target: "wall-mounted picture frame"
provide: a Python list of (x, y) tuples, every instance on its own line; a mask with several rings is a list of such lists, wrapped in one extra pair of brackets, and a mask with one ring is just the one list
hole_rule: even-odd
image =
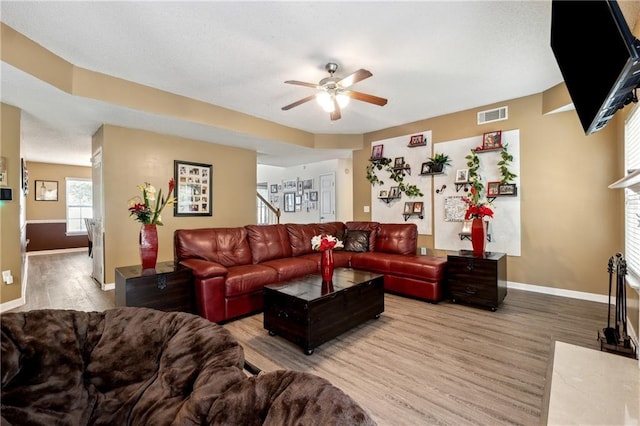
[(174, 206), (174, 216), (178, 217), (183, 216), (212, 216), (212, 165), (179, 160), (174, 160), (175, 195), (176, 199)]
[(6, 157), (0, 156), (0, 186), (6, 186), (8, 185), (7, 166), (7, 162)]
[(22, 177), (21, 187), (25, 196), (28, 195), (29, 189), (29, 184), (28, 169), (27, 169), (25, 160), (22, 157), (21, 162), (21, 179)]
[(298, 180), (297, 183), (297, 195), (302, 195), (304, 190), (304, 184), (302, 180)]
[(400, 195), (399, 187), (397, 186), (392, 186), (389, 191), (389, 197), (392, 198), (398, 198)]
[(35, 180), (34, 192), (35, 196), (35, 201), (58, 201), (58, 181), (40, 180)]
[(421, 166), (421, 174), (427, 174), (431, 172), (431, 164), (428, 162), (424, 162)]
[(277, 193), (278, 191), (278, 185), (276, 184), (271, 184), (270, 187), (270, 193)]
[(374, 160), (382, 159), (383, 157), (383, 146), (384, 145), (381, 144), (377, 145), (373, 145), (372, 150), (371, 159)]
[(283, 180), (282, 187), (285, 191), (296, 190), (297, 188), (297, 180)]
[(457, 169), (456, 174), (455, 183), (468, 183), (469, 181), (469, 169)]
[(318, 192), (316, 191), (310, 191), (309, 194), (309, 200), (313, 202), (318, 201)]
[(499, 192), (500, 182), (498, 181), (494, 181), (496, 182), (488, 182), (487, 185), (487, 196), (496, 196), (500, 195)]
[(412, 212), (416, 214), (421, 214), (423, 211), (423, 202), (414, 202), (413, 205), (413, 210)]
[(482, 150), (496, 149), (500, 149), (502, 147), (501, 138), (501, 131), (494, 131), (492, 132), (488, 132), (483, 134), (483, 141)]
[(517, 193), (517, 189), (516, 184), (500, 184), (499, 187), (499, 195), (516, 195)]
[(284, 206), (284, 212), (295, 212), (295, 199), (296, 195), (295, 192), (285, 192), (283, 196)]
[(302, 196), (300, 195), (296, 195), (295, 198), (295, 204), (296, 206), (300, 206), (302, 203)]
[(415, 202), (405, 202), (404, 207), (404, 212), (405, 214), (409, 214), (413, 213), (414, 203)]
[(303, 189), (307, 190), (313, 188), (313, 179), (307, 179), (303, 181)]
[(410, 137), (409, 145), (410, 147), (427, 145), (426, 144), (426, 139), (425, 139), (423, 134), (418, 134), (420, 135), (414, 135)]
[(399, 168), (405, 167), (404, 166), (405, 164), (404, 157), (396, 157), (394, 160), (394, 167)]

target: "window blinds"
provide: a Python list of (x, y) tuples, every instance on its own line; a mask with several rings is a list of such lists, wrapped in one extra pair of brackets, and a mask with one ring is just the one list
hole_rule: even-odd
[[(625, 255), (627, 262), (627, 266), (629, 275), (633, 275), (636, 282), (640, 281), (640, 194), (631, 189), (625, 188)], [(625, 175), (635, 169), (640, 169), (640, 108), (635, 107), (629, 115), (625, 124), (625, 149), (624, 153), (625, 167)]]

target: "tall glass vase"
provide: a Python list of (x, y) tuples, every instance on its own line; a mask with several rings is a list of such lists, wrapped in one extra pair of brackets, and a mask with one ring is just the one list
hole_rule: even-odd
[(486, 249), (487, 234), (487, 230), (488, 222), (478, 218), (474, 218), (472, 221), (471, 232), (471, 239), (474, 256), (484, 256)]
[(323, 282), (331, 282), (332, 280), (334, 268), (333, 249), (327, 249), (321, 252), (321, 273)]
[(143, 270), (150, 269), (155, 269), (158, 251), (158, 239), (157, 228), (155, 224), (149, 225), (142, 225), (139, 238), (140, 253)]

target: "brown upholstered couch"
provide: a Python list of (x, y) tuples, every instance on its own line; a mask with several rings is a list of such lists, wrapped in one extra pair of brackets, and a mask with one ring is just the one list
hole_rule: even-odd
[(84, 312), (65, 310), (37, 310), (20, 313), (5, 313), (0, 316), (2, 336), (1, 359), (1, 425), (151, 425), (155, 426), (224, 425), (286, 425), (311, 424), (334, 425), (374, 425), (373, 420), (354, 400), (324, 379), (308, 373), (282, 370), (251, 377), (243, 371), (244, 353), (242, 348), (226, 329), (198, 316), (181, 312), (165, 312), (144, 308), (113, 308), (104, 312)]
[(350, 267), (384, 274), (384, 290), (437, 303), (445, 297), (444, 278), (446, 259), (442, 257), (417, 255), (417, 226), (412, 223), (389, 224), (374, 222), (332, 222), (330, 223), (259, 225), (231, 228), (209, 228), (176, 230), (174, 234), (175, 261), (193, 270), (198, 311), (200, 315), (214, 322), (223, 322), (254, 312), (260, 311), (263, 307), (263, 287), (268, 284), (286, 281), (301, 276), (320, 273), (320, 253), (312, 251), (311, 238), (315, 235), (326, 234), (336, 236), (345, 242), (345, 250), (334, 252), (335, 267)]

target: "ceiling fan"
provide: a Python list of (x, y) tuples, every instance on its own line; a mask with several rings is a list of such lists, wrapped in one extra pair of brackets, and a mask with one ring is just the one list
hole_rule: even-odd
[(364, 69), (360, 69), (342, 79), (338, 79), (334, 74), (338, 68), (338, 65), (334, 63), (327, 63), (325, 69), (329, 72), (330, 76), (323, 79), (317, 84), (303, 82), (292, 80), (285, 81), (285, 83), (303, 86), (317, 89), (317, 93), (302, 99), (283, 107), (285, 111), (312, 100), (315, 98), (325, 111), (329, 112), (331, 120), (337, 120), (341, 118), (341, 109), (347, 105), (350, 97), (351, 98), (381, 106), (387, 105), (387, 99), (347, 89), (356, 83), (372, 76), (371, 72)]

